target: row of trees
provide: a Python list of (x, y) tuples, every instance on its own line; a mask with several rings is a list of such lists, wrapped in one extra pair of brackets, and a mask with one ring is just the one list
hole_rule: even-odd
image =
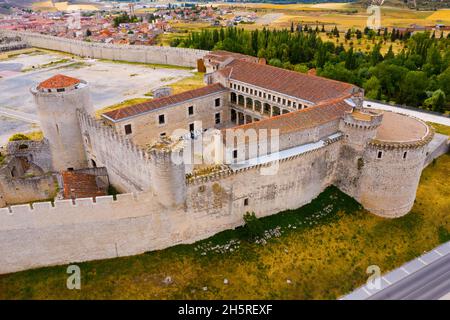
[[(345, 48), (342, 43), (337, 45), (329, 41), (322, 41), (318, 33), (313, 30), (270, 30), (266, 29), (249, 31), (239, 28), (231, 27), (191, 33), (188, 37), (175, 39), (170, 45), (211, 50), (224, 50), (256, 56), (264, 58), (272, 65), (302, 72), (316, 67), (318, 75), (355, 84), (364, 88), (368, 98), (394, 102), (443, 112), (448, 109), (450, 102), (450, 39), (442, 37), (433, 37), (426, 32), (409, 35), (403, 41), (403, 49), (395, 55), (391, 45), (386, 52), (382, 53), (383, 38), (397, 38), (397, 30), (393, 36), (387, 30), (381, 31), (380, 38), (376, 35), (376, 41), (372, 48), (366, 52), (356, 51), (353, 47)], [(350, 34), (367, 36), (370, 32), (356, 30)]]

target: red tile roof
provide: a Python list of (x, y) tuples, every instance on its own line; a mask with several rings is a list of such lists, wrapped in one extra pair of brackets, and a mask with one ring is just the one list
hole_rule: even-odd
[(226, 67), (218, 72), (232, 80), (236, 80), (242, 82), (290, 96), (309, 101), (318, 104), (328, 100), (334, 99), (349, 95), (355, 86), (342, 82), (311, 75), (304, 74), (267, 65), (263, 65), (246, 61), (236, 59), (226, 65)]
[(76, 84), (80, 83), (80, 80), (72, 77), (67, 76), (60, 74), (58, 74), (42, 82), (38, 85), (38, 89), (51, 89), (64, 88), (76, 85)]
[(64, 199), (81, 198), (88, 198), (106, 195), (106, 192), (97, 186), (96, 180), (96, 176), (84, 173), (66, 171), (62, 173), (62, 177), (64, 188)]
[(238, 53), (231, 52), (223, 50), (216, 50), (204, 56), (204, 59), (211, 59), (214, 63), (223, 62), (229, 58), (234, 58), (242, 60), (249, 61), (258, 62), (259, 58), (251, 56)]
[(318, 126), (319, 125), (336, 120), (342, 117), (346, 111), (349, 111), (353, 108), (342, 99), (335, 99), (319, 105), (285, 114), (238, 126), (231, 128), (232, 130), (239, 129), (247, 130), (248, 129), (265, 129), (269, 130), (274, 129), (280, 129), (279, 133), (281, 134), (298, 131)]
[(211, 85), (177, 94), (164, 97), (160, 98), (152, 99), (146, 102), (119, 109), (104, 113), (103, 116), (104, 116), (115, 121), (138, 115), (153, 110), (183, 102), (188, 100), (197, 98), (222, 91), (227, 89), (219, 83), (216, 83)]

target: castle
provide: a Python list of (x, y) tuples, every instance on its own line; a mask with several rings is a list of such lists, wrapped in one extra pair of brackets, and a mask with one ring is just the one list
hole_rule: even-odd
[[(197, 64), (206, 70), (204, 87), (178, 94), (159, 97), (143, 103), (107, 112), (97, 119), (89, 95), (89, 86), (85, 81), (58, 74), (32, 88), (45, 138), (43, 142), (19, 141), (8, 146), (10, 156), (6, 165), (0, 168), (0, 206), (7, 206), (17, 201), (18, 195), (33, 196), (38, 200), (48, 197), (55, 182), (63, 188), (66, 199), (0, 208), (0, 274), (41, 266), (124, 256), (162, 248), (181, 243), (190, 243), (243, 224), (243, 214), (253, 211), (260, 217), (299, 207), (311, 201), (327, 187), (333, 185), (357, 200), (371, 213), (388, 218), (402, 217), (412, 209), (422, 169), (437, 154), (429, 147), (435, 133), (422, 121), (408, 116), (363, 108), (363, 90), (350, 84), (273, 67), (256, 58), (223, 51), (207, 53)], [(31, 168), (42, 173), (30, 187), (13, 179)], [(83, 195), (74, 184), (79, 176), (82, 184), (95, 183), (98, 188)], [(105, 195), (109, 183), (121, 192), (114, 197)]]

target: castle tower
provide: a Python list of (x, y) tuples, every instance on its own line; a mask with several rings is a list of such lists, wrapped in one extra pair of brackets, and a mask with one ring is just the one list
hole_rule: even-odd
[(183, 141), (173, 141), (169, 138), (165, 138), (149, 148), (150, 161), (151, 165), (151, 181), (152, 189), (161, 204), (166, 207), (178, 207), (184, 204), (186, 199), (186, 173), (185, 164), (183, 160)]
[(345, 114), (340, 127), (345, 137), (340, 156), (340, 167), (338, 171), (337, 184), (341, 190), (353, 197), (365, 207), (370, 212), (380, 216), (390, 218), (399, 217), (408, 213), (412, 208), (421, 174), (426, 156), (426, 147), (433, 137), (433, 130), (423, 122), (417, 119), (391, 112), (385, 112), (355, 108), (350, 112)]
[(49, 142), (52, 159), (52, 170), (58, 171), (83, 168), (87, 166), (87, 162), (83, 144), (81, 131), (77, 116), (77, 109), (85, 109), (89, 114), (93, 114), (93, 107), (90, 99), (89, 88), (85, 81), (62, 75), (55, 75), (36, 86), (31, 89), (37, 107), (42, 129), (45, 137)]
[(358, 201), (369, 211), (382, 217), (393, 218), (402, 216), (408, 213), (413, 207), (420, 178), (424, 165), (428, 145), (434, 134), (432, 128), (420, 120), (411, 117), (390, 112), (384, 112), (383, 122), (378, 130), (376, 137), (368, 143), (363, 158), (364, 165), (362, 171)]

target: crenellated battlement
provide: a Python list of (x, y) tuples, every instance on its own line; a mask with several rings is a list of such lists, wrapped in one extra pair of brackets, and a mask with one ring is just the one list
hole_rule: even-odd
[[(105, 221), (111, 221), (117, 219), (130, 218), (150, 214), (157, 211), (158, 206), (152, 194), (148, 193), (130, 193), (126, 194), (117, 194), (115, 199), (113, 196), (101, 196), (94, 198), (82, 198), (63, 200), (57, 200), (53, 202), (36, 202), (31, 204), (15, 205), (8, 207), (0, 208), (0, 231), (16, 229), (33, 229), (64, 225)], [(139, 210), (144, 204), (147, 210)]]
[(83, 40), (70, 39), (48, 35), (25, 31), (0, 30), (0, 34), (8, 36), (19, 36), (31, 46), (41, 48), (66, 52), (84, 57), (102, 59), (145, 63), (166, 64), (170, 64), (188, 67), (196, 67), (197, 60), (203, 58), (209, 51), (195, 49), (160, 46), (128, 45), (121, 45), (81, 41)]

